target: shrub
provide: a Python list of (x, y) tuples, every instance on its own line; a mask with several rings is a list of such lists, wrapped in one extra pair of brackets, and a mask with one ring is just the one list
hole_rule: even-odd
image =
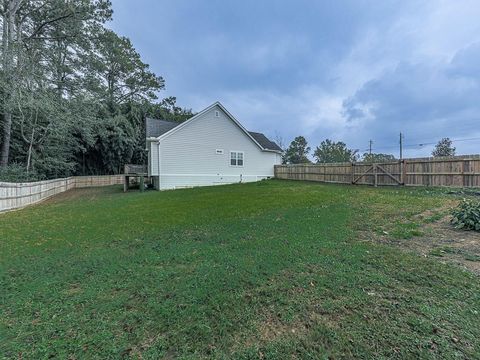
[(476, 201), (472, 200), (464, 199), (457, 208), (453, 210), (452, 214), (453, 216), (452, 223), (455, 227), (460, 229), (480, 231), (480, 201)]
[(9, 182), (26, 182), (33, 181), (42, 180), (45, 178), (33, 171), (27, 173), (24, 165), (22, 165), (17, 163), (13, 163), (8, 165), (8, 166), (4, 168), (0, 168), (0, 181)]

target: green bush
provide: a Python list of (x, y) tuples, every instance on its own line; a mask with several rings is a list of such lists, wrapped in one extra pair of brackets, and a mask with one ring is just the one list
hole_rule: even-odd
[(457, 228), (468, 230), (480, 231), (480, 201), (464, 199), (457, 208), (453, 210), (452, 215), (453, 215), (452, 224)]
[(24, 165), (16, 163), (13, 163), (8, 165), (8, 166), (4, 168), (0, 168), (0, 181), (5, 182), (27, 182), (41, 180), (45, 180), (45, 177), (39, 174), (34, 171), (27, 172)]

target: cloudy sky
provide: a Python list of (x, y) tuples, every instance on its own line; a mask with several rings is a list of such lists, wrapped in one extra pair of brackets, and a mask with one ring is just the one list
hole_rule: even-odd
[(344, 141), (350, 147), (364, 152), (371, 138), (374, 151), (398, 154), (399, 132), (405, 133), (406, 156), (421, 156), (430, 154), (434, 143), (443, 137), (458, 139), (455, 143), (458, 153), (480, 153), (480, 1), (476, 0), (396, 0), (283, 0), (113, 0), (114, 19), (110, 26), (118, 33), (130, 38), (145, 62), (149, 63), (153, 71), (165, 78), (167, 88), (159, 96), (176, 96), (180, 105), (198, 111), (218, 100), (222, 102), (238, 120), (251, 130), (264, 132), (272, 138), (279, 134), (287, 144), (297, 135), (305, 136), (313, 148), (326, 138)]

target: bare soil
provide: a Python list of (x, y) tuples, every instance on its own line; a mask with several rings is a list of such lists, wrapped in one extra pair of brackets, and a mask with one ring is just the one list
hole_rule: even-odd
[(442, 208), (430, 210), (421, 214), (417, 215), (416, 219), (421, 225), (420, 232), (422, 235), (413, 237), (407, 240), (403, 239), (393, 239), (387, 234), (381, 236), (380, 241), (386, 243), (401, 247), (406, 250), (415, 252), (422, 256), (427, 257), (435, 258), (444, 263), (452, 263), (470, 271), (480, 276), (480, 232), (462, 230), (454, 228), (451, 224), (451, 215), (448, 214), (455, 204), (451, 203)]

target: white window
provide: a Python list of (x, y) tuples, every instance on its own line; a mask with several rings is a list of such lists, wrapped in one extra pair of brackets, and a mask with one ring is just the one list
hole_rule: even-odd
[(222, 149), (216, 149), (216, 154), (219, 155), (223, 155), (224, 154), (224, 150)]
[(215, 117), (219, 117), (219, 111), (215, 111)]
[(235, 166), (242, 167), (244, 164), (244, 153), (239, 151), (231, 151), (230, 154), (231, 155), (230, 160), (230, 164), (231, 166)]

